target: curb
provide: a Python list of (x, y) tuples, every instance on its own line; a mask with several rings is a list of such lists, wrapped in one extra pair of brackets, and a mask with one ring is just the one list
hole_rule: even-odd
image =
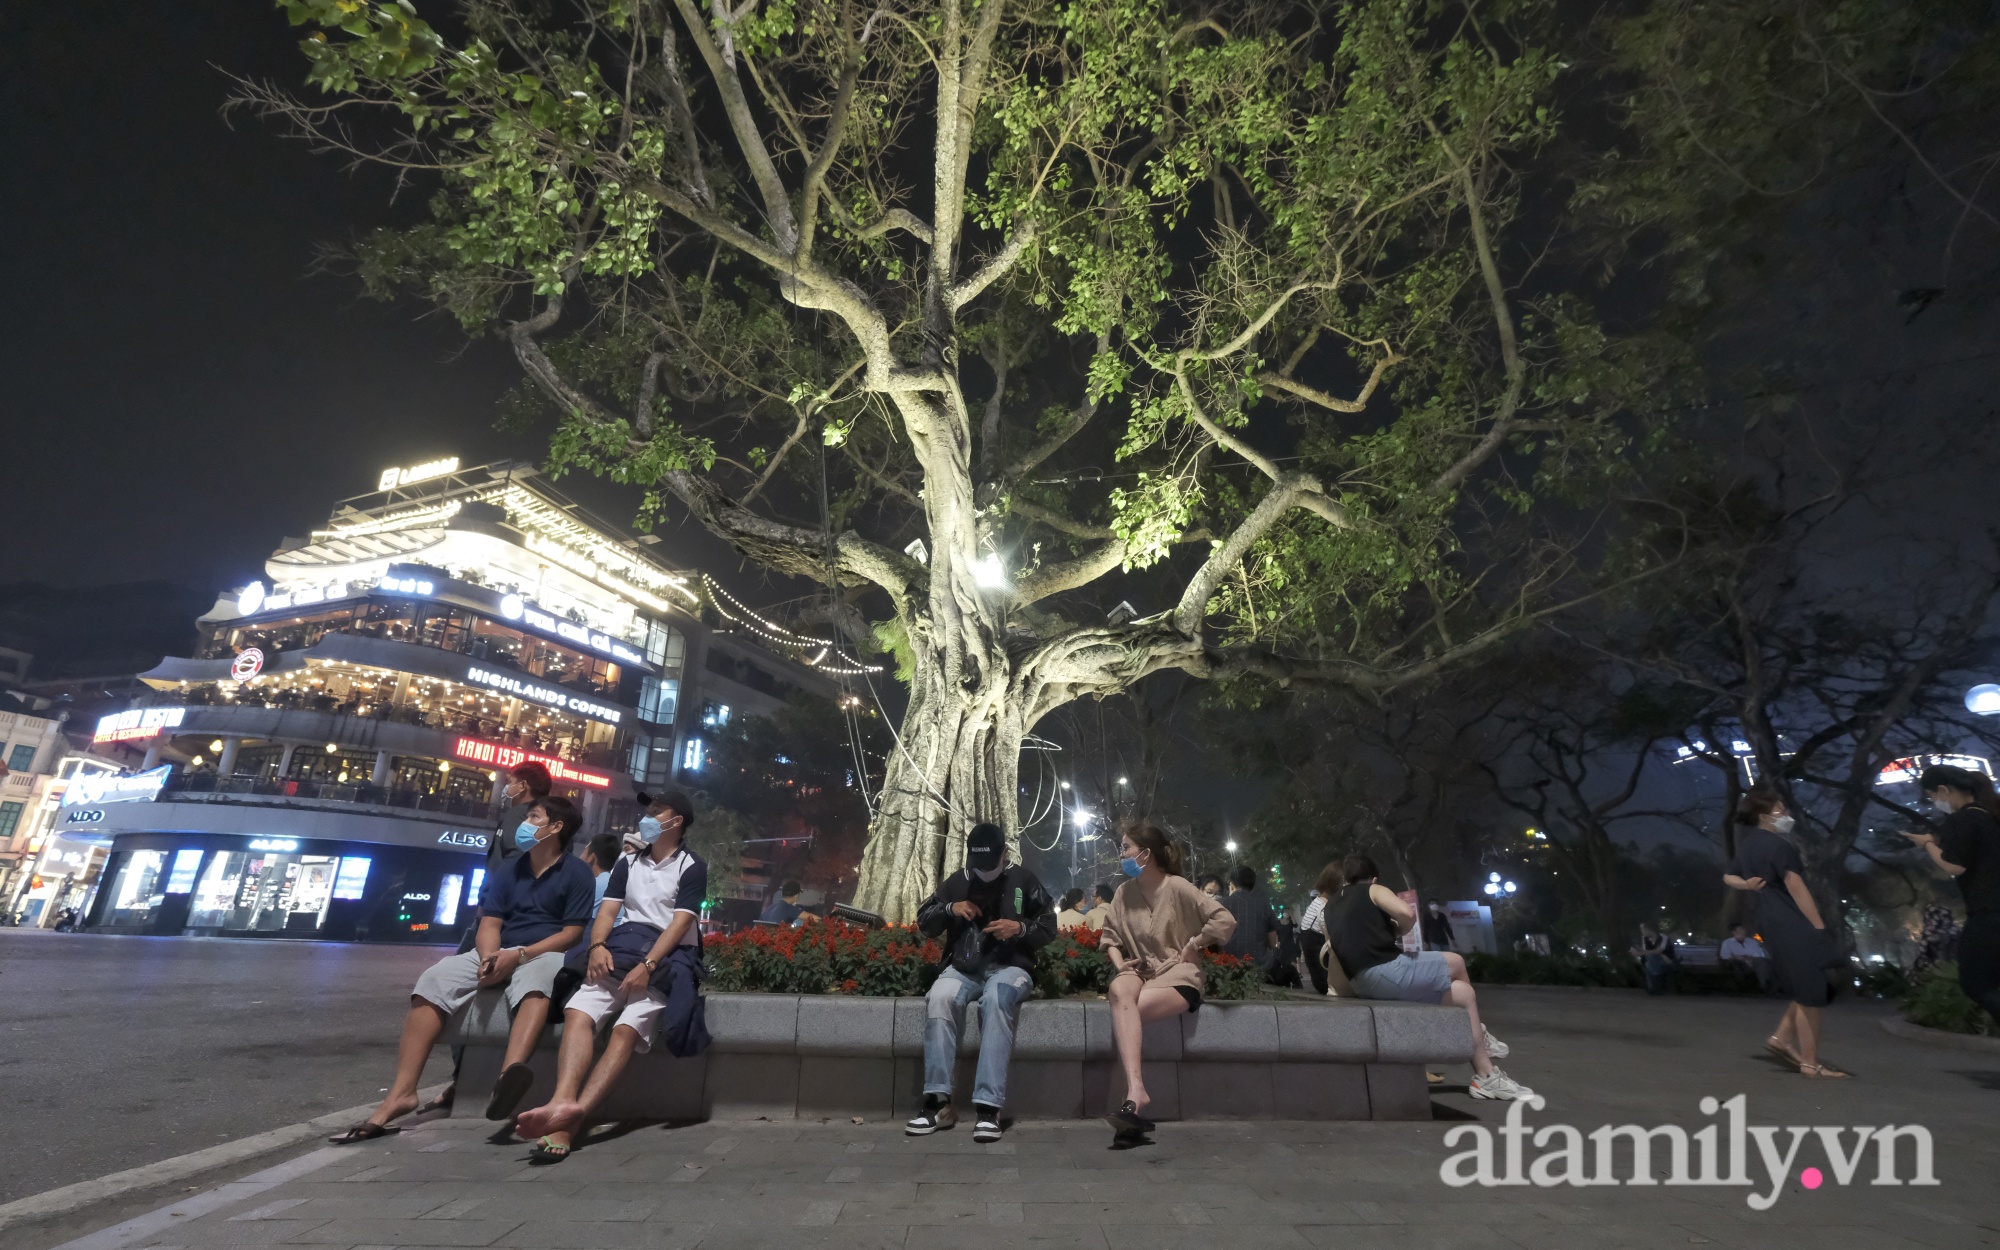
[[(22, 1224), (73, 1213), (91, 1205), (200, 1175), (231, 1164), (248, 1161), (347, 1127), (373, 1110), (379, 1104), (372, 1102), (208, 1148), (39, 1193), (0, 1206), (0, 1232)], [(440, 1085), (419, 1093), (420, 1100), (427, 1101), (444, 1088)]]
[(2000, 1055), (2000, 1037), (1992, 1037), (1954, 1033), (1917, 1025), (1899, 1016), (1884, 1016), (1880, 1022), (1884, 1031), (1894, 1036), (1939, 1048)]

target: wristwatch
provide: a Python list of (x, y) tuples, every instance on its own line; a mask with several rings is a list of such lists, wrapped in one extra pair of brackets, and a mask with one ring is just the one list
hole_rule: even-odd
[(653, 970), (657, 970), (658, 964), (657, 960), (650, 957), (642, 960), (643, 965), (647, 967), (649, 971)]

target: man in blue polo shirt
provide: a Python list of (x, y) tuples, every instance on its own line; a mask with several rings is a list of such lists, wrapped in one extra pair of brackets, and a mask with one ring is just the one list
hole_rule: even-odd
[(487, 877), (480, 898), (481, 916), (474, 949), (445, 957), (419, 976), (403, 1028), (396, 1076), (386, 1096), (370, 1118), (331, 1139), (341, 1144), (371, 1140), (399, 1130), (390, 1121), (417, 1109), (419, 1080), (431, 1050), (450, 1020), (464, 1011), (480, 990), (501, 989), (513, 1014), (505, 1065), (487, 1108), (488, 1119), (508, 1119), (534, 1080), (527, 1063), (547, 1019), (554, 979), (565, 951), (577, 943), (592, 915), (595, 890), (590, 870), (567, 850), (581, 820), (573, 803), (558, 795), (536, 800), (509, 836), (520, 852)]
[[(658, 1035), (670, 1053), (683, 1056), (701, 977), (700, 913), (706, 896), (707, 864), (684, 846), (684, 836), (696, 816), (687, 795), (674, 791), (657, 796), (637, 795), (647, 812), (639, 823), (644, 849), (618, 859), (595, 920), (588, 955), (587, 979), (567, 1002), (555, 1091), (549, 1103), (516, 1117), (517, 1134), (537, 1140), (530, 1161), (546, 1165), (566, 1158), (593, 1111), (619, 1082), (633, 1054), (648, 1052)], [(597, 1029), (607, 1016), (616, 1016), (601, 1057), (594, 1054)]]

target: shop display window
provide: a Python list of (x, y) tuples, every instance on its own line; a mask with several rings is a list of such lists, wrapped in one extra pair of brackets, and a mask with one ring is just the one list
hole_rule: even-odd
[(457, 923), (463, 891), (464, 877), (459, 874), (447, 874), (442, 878), (437, 894), (433, 923), (439, 927), (449, 927)]
[(371, 858), (350, 856), (341, 859), (334, 881), (332, 897), (337, 900), (358, 900), (363, 896), (371, 865)]
[(190, 927), (261, 932), (315, 932), (322, 926), (333, 895), (337, 858), (322, 855), (229, 852), (215, 855), (198, 888), (189, 919)]
[(165, 870), (166, 852), (153, 850), (136, 850), (127, 855), (113, 883), (112, 905), (107, 920), (109, 924), (119, 926), (136, 926), (148, 923), (154, 910), (164, 901), (165, 893), (159, 889)]
[(200, 848), (184, 848), (176, 851), (164, 893), (169, 894), (188, 894), (195, 888), (196, 878), (204, 853)]

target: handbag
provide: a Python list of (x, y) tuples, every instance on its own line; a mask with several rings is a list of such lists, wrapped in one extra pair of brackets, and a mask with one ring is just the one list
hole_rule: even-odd
[(1321, 958), (1327, 973), (1327, 996), (1343, 998), (1359, 998), (1334, 951), (1330, 935), (1327, 931), (1324, 912), (1321, 919), (1321, 932), (1326, 938), (1321, 951)]

